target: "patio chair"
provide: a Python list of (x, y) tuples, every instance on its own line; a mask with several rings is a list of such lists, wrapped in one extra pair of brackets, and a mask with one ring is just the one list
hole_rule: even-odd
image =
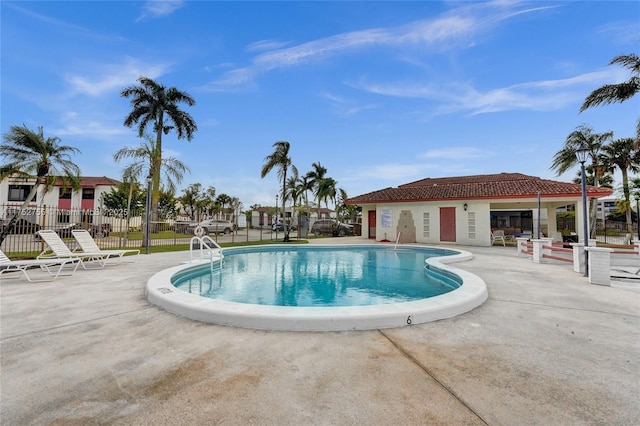
[[(79, 259), (54, 259), (50, 260), (42, 259), (11, 260), (5, 253), (0, 250), (0, 275), (5, 274), (9, 274), (13, 272), (20, 272), (30, 282), (39, 282), (55, 280), (60, 275), (72, 275), (77, 269), (80, 263)], [(37, 268), (46, 272), (45, 278), (35, 279), (31, 277), (27, 271)], [(62, 272), (67, 266), (72, 267), (64, 274)]]
[(491, 242), (492, 246), (496, 241), (502, 241), (502, 245), (506, 247), (504, 230), (494, 230), (496, 231), (491, 231)]
[[(51, 230), (41, 230), (37, 232), (47, 245), (48, 248), (37, 256), (37, 259), (53, 259), (57, 260), (68, 259), (78, 259), (84, 269), (93, 269), (104, 268), (109, 255), (101, 252), (72, 252), (69, 248), (55, 231)], [(88, 267), (88, 261), (98, 266)]]
[[(79, 246), (81, 251), (74, 251), (74, 253), (102, 253), (111, 257), (117, 257), (118, 261), (113, 264), (122, 263), (126, 257), (128, 262), (134, 263), (140, 253), (140, 249), (126, 249), (104, 250), (99, 247), (91, 235), (87, 230), (81, 229), (83, 230), (73, 230), (72, 234)], [(128, 256), (124, 255), (132, 254)]]

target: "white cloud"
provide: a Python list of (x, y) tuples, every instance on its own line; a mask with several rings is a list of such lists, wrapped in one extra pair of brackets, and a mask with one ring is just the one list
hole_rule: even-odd
[(614, 42), (628, 44), (637, 43), (640, 38), (640, 29), (637, 20), (630, 22), (616, 22), (607, 24), (596, 29), (597, 35), (600, 36), (604, 35), (605, 36), (612, 39)]
[(77, 74), (69, 74), (65, 76), (66, 81), (71, 87), (71, 94), (78, 94), (90, 96), (99, 96), (106, 93), (118, 92), (128, 86), (135, 84), (138, 78), (143, 75), (148, 77), (154, 79), (163, 74), (169, 66), (162, 64), (156, 64), (146, 63), (127, 57), (123, 63), (111, 64), (91, 64), (83, 75)]
[(454, 160), (461, 159), (470, 159), (485, 158), (491, 156), (491, 153), (487, 150), (474, 147), (450, 147), (448, 148), (442, 148), (429, 150), (423, 153), (419, 154), (419, 158), (442, 159)]
[(248, 68), (241, 68), (239, 69), (232, 70), (226, 73), (219, 79), (206, 85), (201, 87), (202, 90), (216, 92), (234, 92), (247, 90), (253, 87), (253, 71)]
[(363, 111), (380, 108), (378, 104), (373, 104), (355, 105), (356, 102), (353, 101), (328, 92), (324, 92), (320, 94), (320, 98), (321, 97), (328, 100), (339, 113), (348, 116), (355, 115)]
[(219, 120), (214, 118), (205, 118), (207, 119), (199, 120), (199, 127), (213, 127), (218, 126), (221, 124)]
[(121, 125), (112, 127), (104, 124), (105, 123), (95, 120), (87, 121), (82, 119), (78, 116), (75, 116), (73, 121), (69, 121), (65, 123), (64, 127), (51, 129), (51, 132), (57, 136), (61, 137), (68, 136), (83, 136), (101, 140), (110, 140), (117, 136), (120, 137), (127, 135), (131, 135), (131, 131)]
[(365, 104), (367, 105), (355, 106), (351, 107), (347, 109), (346, 108), (345, 115), (349, 116), (358, 114), (361, 112), (380, 108), (380, 106), (376, 104)]
[(264, 51), (280, 49), (285, 47), (289, 43), (273, 40), (262, 40), (249, 44), (246, 48), (246, 50), (251, 52), (254, 51)]
[(587, 73), (564, 79), (533, 81), (481, 91), (467, 82), (452, 82), (445, 84), (421, 83), (370, 83), (363, 80), (352, 86), (370, 93), (401, 98), (414, 98), (430, 100), (441, 103), (434, 111), (435, 115), (466, 111), (472, 115), (513, 110), (554, 111), (583, 100), (586, 93), (603, 84), (623, 81), (627, 76), (624, 70), (608, 68), (601, 71)]
[(426, 170), (432, 168), (432, 165), (424, 164), (384, 164), (380, 165), (374, 165), (354, 172), (355, 178), (368, 179), (379, 179), (383, 178), (385, 181), (396, 182), (403, 182), (412, 180), (417, 176), (423, 176)]
[(349, 195), (353, 197), (362, 194), (387, 187), (393, 187), (429, 177), (461, 176), (478, 173), (477, 164), (466, 164), (462, 161), (440, 161), (440, 162), (404, 164), (395, 163), (391, 164), (371, 165), (365, 168), (358, 170), (352, 170), (348, 176), (338, 176), (338, 181), (342, 184), (347, 184), (349, 189)]
[(345, 99), (339, 96), (329, 92), (323, 92), (320, 96), (334, 103), (341, 104), (343, 104), (347, 102)]
[(119, 40), (123, 39), (118, 36), (108, 35), (96, 32), (94, 30), (81, 26), (57, 18), (53, 18), (49, 16), (33, 12), (30, 10), (19, 6), (15, 3), (8, 2), (4, 2), (2, 7), (9, 7), (44, 24), (53, 27), (57, 27), (69, 31), (80, 34), (84, 37), (90, 37), (100, 39)]
[[(280, 48), (259, 54), (253, 58), (251, 65), (223, 75), (220, 79), (206, 86), (212, 90), (229, 90), (229, 86), (249, 84), (257, 74), (277, 69), (294, 67), (315, 62), (341, 54), (373, 48), (394, 48), (403, 46), (425, 50), (456, 49), (462, 42), (464, 46), (473, 45), (472, 37), (478, 33), (484, 31), (502, 21), (518, 14), (534, 12), (546, 8), (520, 9), (519, 3), (490, 2), (488, 3), (465, 5), (444, 14), (437, 18), (416, 21), (396, 27), (368, 29), (338, 34), (300, 44), (286, 48)], [(250, 50), (260, 50), (271, 47), (280, 47), (277, 42), (267, 41), (260, 41), (248, 46)], [(237, 78), (236, 73), (242, 74), (243, 78)]]
[(163, 158), (176, 158), (176, 159), (182, 156), (181, 152), (170, 148), (166, 148), (163, 146), (162, 152)]
[(182, 0), (153, 0), (149, 1), (146, 1), (143, 7), (142, 15), (138, 19), (138, 21), (148, 18), (152, 18), (168, 16), (183, 6), (185, 2)]

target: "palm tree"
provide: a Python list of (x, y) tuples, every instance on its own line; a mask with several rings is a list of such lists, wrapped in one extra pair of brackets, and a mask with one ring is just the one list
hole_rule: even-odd
[(322, 179), (318, 182), (316, 195), (317, 193), (318, 200), (324, 200), (327, 210), (328, 208), (328, 200), (332, 200), (335, 205), (335, 201), (337, 193), (337, 182), (332, 178), (328, 177)]
[(605, 154), (604, 159), (609, 169), (612, 170), (617, 167), (621, 170), (622, 177), (624, 200), (624, 208), (626, 212), (626, 219), (627, 233), (632, 233), (632, 225), (629, 180), (628, 174), (629, 170), (636, 173), (640, 170), (640, 152), (635, 147), (635, 140), (632, 138), (621, 138), (613, 141), (603, 149)]
[(286, 194), (287, 198), (292, 200), (292, 210), (293, 214), (292, 221), (295, 221), (295, 216), (296, 208), (299, 204), (300, 199), (303, 197), (303, 189), (301, 185), (301, 181), (296, 173), (295, 175), (287, 179), (286, 188)]
[(235, 230), (237, 233), (238, 221), (238, 220), (243, 204), (238, 197), (231, 197), (230, 204), (233, 210), (233, 222), (235, 226)]
[[(214, 216), (214, 211), (216, 208), (216, 187), (210, 186), (206, 189), (204, 199), (201, 206), (208, 218)], [(217, 214), (217, 210), (215, 213)], [(219, 206), (218, 209), (219, 211)]]
[[(614, 103), (621, 103), (635, 96), (640, 90), (640, 57), (636, 54), (632, 53), (628, 55), (620, 55), (613, 58), (609, 65), (617, 64), (629, 69), (632, 75), (629, 80), (621, 83), (605, 85), (593, 91), (589, 94), (580, 108), (580, 112), (595, 106), (604, 105), (608, 105)], [(638, 118), (636, 128), (636, 137), (635, 148), (640, 150), (640, 118)]]
[[(606, 171), (601, 173), (599, 178), (596, 178), (595, 174), (594, 174), (592, 165), (585, 166), (586, 180), (586, 184), (592, 186), (597, 186), (602, 187), (609, 188), (613, 189), (613, 177), (612, 173)], [(581, 182), (581, 172), (579, 169), (572, 181), (574, 183), (580, 186)], [(605, 169), (603, 164), (600, 169)]]
[(308, 193), (308, 191), (313, 190), (313, 185), (312, 178), (310, 174), (312, 172), (308, 172), (308, 173), (301, 177), (299, 180), (300, 189), (303, 196), (304, 202), (307, 207), (309, 206)]
[(319, 163), (321, 162), (313, 162), (312, 165), (313, 170), (307, 173), (309, 180), (309, 184), (313, 189), (314, 193), (316, 194), (316, 198), (318, 211), (317, 219), (320, 220), (320, 198), (318, 195), (318, 186), (320, 182), (325, 176), (328, 170)]
[[(232, 198), (228, 195), (224, 193), (217, 195), (216, 202), (217, 205), (218, 203), (221, 207), (221, 210), (223, 214), (223, 217), (225, 214), (225, 207), (229, 204), (231, 204)], [(225, 220), (228, 218), (224, 217), (222, 218)]]
[(617, 64), (622, 66), (631, 70), (632, 76), (628, 81), (616, 84), (611, 84), (600, 87), (589, 94), (580, 108), (580, 112), (592, 107), (602, 105), (607, 105), (613, 103), (621, 103), (631, 98), (640, 91), (640, 58), (634, 53), (627, 55), (619, 55), (612, 59), (609, 65)]
[(314, 185), (313, 179), (312, 172), (307, 172), (300, 180), (301, 191), (303, 192), (305, 205), (306, 206), (307, 230), (310, 225), (310, 217), (311, 219), (310, 210), (310, 206), (308, 194), (309, 191), (313, 191)]
[(162, 134), (168, 134), (172, 129), (177, 132), (178, 139), (186, 138), (189, 142), (197, 128), (195, 121), (188, 113), (179, 109), (178, 104), (185, 103), (189, 106), (195, 105), (195, 101), (188, 93), (181, 91), (174, 87), (166, 88), (149, 78), (142, 76), (137, 79), (140, 84), (128, 87), (122, 90), (121, 97), (131, 98), (130, 102), (132, 107), (131, 111), (124, 121), (126, 127), (138, 126), (138, 137), (142, 137), (147, 127), (151, 125), (156, 138), (154, 146), (156, 150), (153, 160), (153, 166), (151, 170), (154, 174), (150, 175), (152, 180), (152, 209), (154, 216), (157, 215), (158, 203), (160, 195), (160, 172), (162, 160)]
[(555, 154), (550, 170), (556, 170), (556, 175), (559, 176), (574, 166), (578, 163), (575, 153), (582, 145), (587, 147), (593, 168), (596, 172), (596, 181), (595, 186), (597, 186), (597, 178), (604, 174), (604, 169), (599, 162), (599, 156), (603, 148), (613, 137), (613, 132), (595, 133), (589, 125), (582, 124), (567, 136), (563, 148)]
[[(640, 219), (640, 209), (638, 208), (640, 204), (640, 177), (635, 177), (630, 180), (630, 191), (632, 191), (632, 195), (636, 201), (636, 219)], [(640, 220), (637, 220), (637, 226), (640, 230)]]
[[(582, 124), (567, 136), (563, 148), (555, 154), (550, 169), (556, 171), (556, 175), (558, 176), (575, 166), (578, 162), (575, 153), (582, 145), (586, 146), (589, 151), (589, 156), (591, 159), (591, 168), (595, 171), (594, 176), (594, 186), (599, 186), (599, 182), (606, 170), (600, 162), (600, 155), (604, 146), (613, 136), (613, 132), (595, 133), (589, 125)], [(591, 226), (590, 233), (592, 236), (595, 231), (597, 215), (597, 199), (593, 199), (590, 205), (590, 220)]]
[(60, 144), (61, 140), (56, 137), (45, 137), (41, 126), (36, 133), (25, 126), (11, 126), (9, 132), (3, 135), (4, 144), (0, 146), (0, 156), (4, 158), (3, 164), (0, 168), (0, 180), (17, 175), (27, 178), (36, 178), (36, 182), (20, 208), (12, 218), (8, 225), (4, 227), (0, 236), (0, 245), (12, 230), (19, 215), (35, 197), (39, 186), (44, 184), (44, 191), (47, 192), (53, 187), (54, 183), (60, 182), (64, 188), (70, 186), (74, 189), (78, 189), (80, 180), (80, 169), (71, 159), (71, 154), (77, 154), (81, 151), (74, 147)]
[[(162, 170), (165, 171), (167, 186), (170, 193), (175, 193), (176, 184), (180, 184), (185, 173), (190, 171), (189, 167), (178, 159), (172, 157), (162, 158), (160, 149), (157, 145), (157, 141), (148, 135), (143, 135), (146, 141), (141, 143), (138, 147), (124, 147), (117, 151), (113, 157), (116, 162), (129, 157), (135, 161), (123, 169), (123, 175), (127, 180), (132, 181), (137, 180), (146, 170), (147, 176), (152, 177), (152, 186), (155, 175), (161, 180)], [(158, 206), (160, 198), (160, 193), (158, 190), (158, 200), (154, 206), (155, 211), (152, 217), (158, 217)]]
[[(293, 165), (290, 155), (289, 157), (290, 143), (286, 141), (278, 141), (273, 144), (274, 152), (266, 157), (261, 172), (261, 178), (264, 178), (273, 168), (277, 168), (277, 174), (279, 179), (282, 183), (282, 190), (281, 194), (282, 202), (282, 207), (283, 217), (285, 212), (286, 190), (287, 172), (290, 168), (295, 175), (298, 173), (297, 168)], [(284, 241), (289, 242), (289, 228), (285, 222), (285, 236)]]
[(338, 188), (338, 199), (336, 207), (336, 211), (340, 218), (340, 221), (343, 221), (347, 218), (352, 221), (355, 220), (357, 213), (357, 207), (354, 205), (348, 205), (344, 202), (348, 199), (348, 196), (346, 190), (342, 188)]
[(190, 168), (183, 162), (173, 157), (162, 158), (161, 152), (156, 140), (152, 137), (148, 135), (144, 135), (146, 141), (141, 143), (138, 147), (124, 147), (117, 151), (112, 158), (117, 162), (129, 157), (135, 161), (127, 166), (123, 171), (123, 176), (128, 176), (130, 180), (140, 178), (143, 172), (147, 171), (147, 176), (156, 177), (161, 180), (163, 170), (166, 176), (167, 190), (174, 193), (176, 189), (176, 185), (181, 183), (185, 173), (190, 172)]
[(196, 184), (191, 184), (184, 189), (181, 198), (180, 196), (180, 201), (183, 208), (188, 215), (191, 220), (194, 221), (196, 217), (196, 213), (198, 213), (202, 206), (205, 198), (204, 192), (200, 183), (194, 183)]

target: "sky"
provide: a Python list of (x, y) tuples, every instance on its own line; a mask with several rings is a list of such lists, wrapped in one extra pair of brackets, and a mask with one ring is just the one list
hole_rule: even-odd
[(191, 142), (172, 133), (163, 137), (163, 156), (179, 159), (190, 167), (176, 194), (193, 182), (240, 199), (245, 209), (254, 204), (273, 206), (280, 186), (275, 170), (263, 179), (259, 174), (276, 141), (289, 141), (292, 161), (302, 176), (318, 161), (350, 197), (426, 178), (514, 172), (568, 182), (577, 175), (578, 167), (558, 177), (549, 165), (571, 131), (586, 123), (599, 133), (613, 131), (614, 138), (633, 137), (640, 112), (640, 96), (625, 102), (578, 112), (586, 96), (599, 86), (629, 80), (630, 70), (609, 63), (616, 55), (640, 53), (640, 3), (631, 1), (489, 1), (410, 1), (235, 2), (169, 1), (0, 1), (1, 37), (1, 128), (4, 135), (12, 125), (25, 125), (82, 151), (73, 158), (85, 176), (107, 176), (119, 180), (128, 161), (115, 162), (112, 155), (121, 148), (141, 145), (136, 129), (122, 125), (132, 106), (120, 93), (143, 76), (188, 93), (196, 102), (195, 106), (180, 105), (199, 126)]

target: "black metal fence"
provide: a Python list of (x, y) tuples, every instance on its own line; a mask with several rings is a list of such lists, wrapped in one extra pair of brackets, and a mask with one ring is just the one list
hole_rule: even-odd
[(631, 241), (636, 240), (640, 240), (640, 236), (638, 233), (637, 223), (633, 223), (631, 235), (627, 232), (627, 227), (626, 222), (616, 221), (598, 221), (596, 229), (596, 239), (600, 242), (612, 244), (630, 244)]
[[(17, 212), (18, 218), (13, 228), (0, 247), (3, 252), (13, 255), (33, 255), (43, 251), (47, 248), (36, 233), (41, 229), (50, 229), (56, 231), (73, 250), (76, 246), (71, 230), (76, 229), (87, 229), (103, 249), (129, 248), (139, 248), (144, 246), (144, 212), (103, 209), (94, 209), (90, 210), (77, 208), (65, 209), (49, 206), (45, 206), (20, 210), (19, 206), (11, 205), (0, 205), (1, 212), (0, 232), (5, 228)], [(150, 222), (150, 247), (188, 245), (194, 235), (194, 228), (189, 222), (174, 220)], [(229, 233), (213, 233), (210, 237), (220, 243), (250, 242), (282, 239), (285, 234), (281, 231), (275, 231), (269, 226), (253, 229), (241, 228)], [(289, 236), (294, 239), (299, 236), (293, 231)]]

